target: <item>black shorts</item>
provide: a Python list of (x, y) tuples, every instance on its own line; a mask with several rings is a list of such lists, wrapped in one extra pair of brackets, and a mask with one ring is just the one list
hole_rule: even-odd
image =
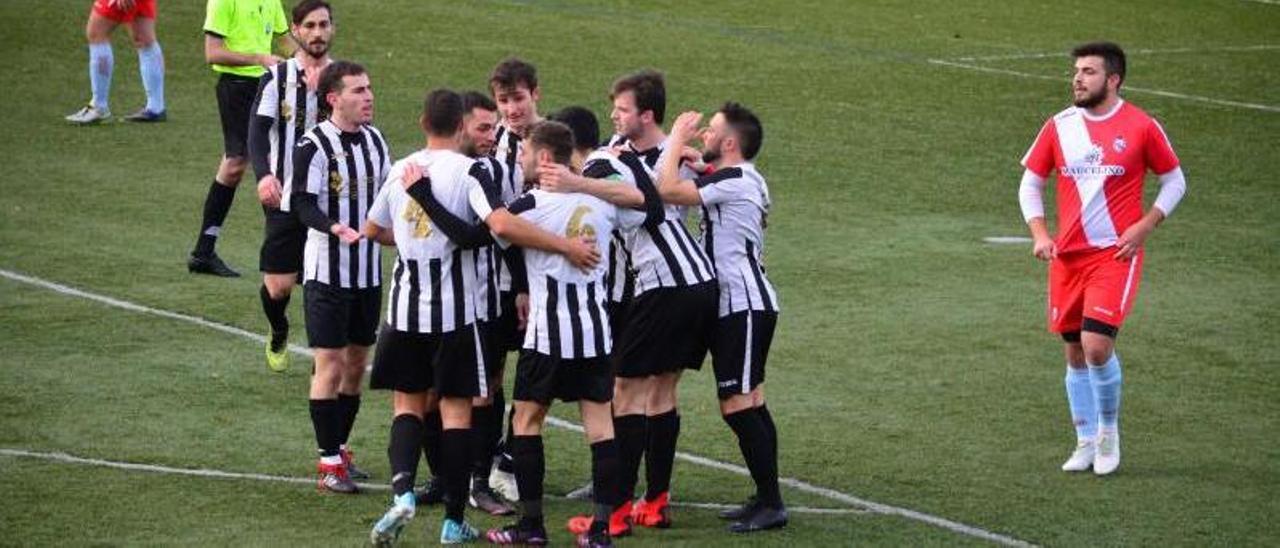
[(443, 397), (470, 397), (483, 396), (488, 394), (483, 368), (480, 338), (474, 323), (448, 333), (410, 333), (396, 330), (384, 323), (375, 352), (369, 386), (374, 389), (387, 389), (409, 393), (419, 393), (433, 388)]
[(765, 381), (766, 363), (778, 316), (777, 312), (751, 310), (733, 313), (717, 320), (713, 343), (711, 349), (718, 396), (722, 400), (738, 394), (746, 394)]
[(605, 305), (605, 310), (609, 320), (610, 329), (616, 341), (627, 324), (628, 314), (627, 314), (630, 304), (630, 298), (623, 301), (616, 301), (606, 300)]
[(613, 356), (617, 376), (629, 378), (642, 377), (689, 369), (700, 369), (710, 344), (718, 309), (718, 286), (714, 280), (692, 286), (673, 288), (659, 288), (647, 291), (631, 301), (626, 314), (626, 324), (615, 337), (616, 343)]
[(310, 346), (314, 348), (342, 348), (349, 345), (372, 346), (376, 340), (376, 331), (379, 321), (381, 298), (381, 288), (348, 289), (338, 288), (315, 281), (306, 281), (304, 288), (304, 308), (306, 329)]
[(517, 401), (532, 401), (549, 406), (553, 399), (569, 402), (583, 400), (604, 403), (611, 401), (613, 393), (613, 378), (608, 357), (569, 359), (553, 357), (524, 348), (520, 353), (516, 368), (513, 399)]
[(253, 106), (259, 86), (259, 79), (257, 78), (221, 73), (215, 88), (224, 141), (224, 154), (228, 157), (246, 157), (248, 130)]
[(288, 274), (302, 272), (305, 241), (307, 236), (307, 227), (301, 223), (294, 212), (284, 212), (275, 208), (264, 207), (265, 222), (264, 227), (264, 237), (260, 252), (259, 268), (261, 272), (273, 274)]
[(482, 352), (487, 378), (493, 378), (501, 375), (508, 350), (495, 342), (498, 327), (497, 322), (489, 321), (478, 321), (475, 325), (480, 336)]
[(518, 329), (518, 321), (515, 303), (517, 293), (509, 291), (501, 291), (499, 304), (501, 309), (500, 317), (492, 323), (491, 340), (496, 348), (503, 352), (516, 351), (520, 350), (523, 346), (525, 334), (524, 330)]

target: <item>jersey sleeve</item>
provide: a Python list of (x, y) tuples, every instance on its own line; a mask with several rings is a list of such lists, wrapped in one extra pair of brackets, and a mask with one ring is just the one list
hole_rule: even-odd
[(1159, 175), (1169, 173), (1180, 166), (1180, 162), (1170, 143), (1168, 138), (1162, 127), (1156, 120), (1152, 119), (1147, 131), (1147, 140), (1144, 153), (1147, 165), (1153, 172)]
[(274, 7), (272, 18), (272, 30), (274, 35), (283, 35), (289, 31), (289, 24), (282, 3), (276, 0), (272, 0), (271, 3)]
[(203, 28), (204, 32), (223, 37), (229, 36), (231, 32), (234, 14), (234, 2), (230, 0), (208, 0), (206, 10), (206, 16)]
[(504, 207), (500, 197), (491, 196), (481, 185), (475, 178), (469, 177), (464, 178), (468, 202), (472, 210), (481, 221), (486, 221), (493, 211)]
[(258, 96), (255, 111), (256, 115), (275, 119), (279, 111), (279, 86), (275, 79), (275, 73), (279, 66), (269, 68), (260, 78)]
[(295, 147), (294, 156), (294, 169), (292, 187), (295, 193), (304, 193), (319, 195), (320, 191), (328, 183), (327, 162), (325, 155), (319, 152), (319, 147), (313, 140), (313, 136), (307, 136)]
[(1055, 166), (1055, 149), (1057, 145), (1057, 132), (1052, 119), (1045, 123), (1030, 148), (1024, 156), (1021, 163), (1026, 168), (1043, 178), (1048, 178)]
[(392, 228), (392, 219), (390, 203), (390, 193), (398, 184), (398, 176), (396, 179), (396, 185), (384, 185), (379, 190), (367, 214), (367, 220), (383, 228)]
[(753, 190), (754, 184), (746, 178), (740, 168), (726, 168), (709, 175), (697, 178), (693, 181), (697, 187), (702, 203), (706, 205), (728, 202), (744, 198)]

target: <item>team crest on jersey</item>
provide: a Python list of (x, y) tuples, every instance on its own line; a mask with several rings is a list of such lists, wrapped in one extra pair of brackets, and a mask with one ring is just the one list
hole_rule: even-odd
[(281, 102), (280, 106), (281, 112), (281, 118), (287, 120), (292, 120), (294, 112), (292, 107), (286, 103)]
[(407, 202), (403, 212), (402, 218), (410, 224), (412, 235), (416, 238), (427, 238), (432, 232), (432, 228), (429, 217), (420, 205), (414, 199)]
[(341, 194), (344, 185), (342, 177), (338, 171), (333, 170), (329, 172), (329, 192), (336, 194)]
[(1127, 147), (1127, 143), (1123, 136), (1117, 136), (1113, 142), (1113, 150), (1118, 153), (1122, 153), (1125, 149)]

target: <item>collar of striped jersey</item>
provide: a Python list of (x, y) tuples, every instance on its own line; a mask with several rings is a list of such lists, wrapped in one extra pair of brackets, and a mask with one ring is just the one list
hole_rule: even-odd
[(361, 132), (358, 130), (354, 132), (346, 132), (339, 129), (339, 134), (340, 142), (344, 145), (350, 145), (354, 146), (361, 143)]

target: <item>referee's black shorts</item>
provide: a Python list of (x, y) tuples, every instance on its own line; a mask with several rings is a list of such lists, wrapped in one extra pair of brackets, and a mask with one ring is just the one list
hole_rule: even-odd
[(568, 359), (550, 356), (528, 349), (522, 349), (516, 367), (513, 395), (515, 401), (533, 401), (548, 407), (555, 398), (567, 402), (582, 400), (603, 403), (611, 401), (613, 393), (613, 377), (608, 356), (590, 358)]
[(613, 359), (617, 376), (627, 378), (643, 377), (678, 371), (682, 369), (700, 369), (711, 342), (718, 310), (718, 284), (713, 280), (691, 286), (651, 289), (634, 298), (627, 308), (625, 325), (615, 336)]
[(386, 389), (409, 393), (419, 393), (433, 388), (443, 397), (474, 397), (488, 395), (479, 336), (474, 323), (448, 333), (416, 333), (399, 331), (384, 323), (378, 339), (369, 385), (374, 389)]
[(248, 130), (253, 107), (259, 84), (259, 78), (221, 73), (215, 88), (223, 135), (225, 157), (245, 157), (247, 153)]
[(304, 309), (306, 328), (310, 348), (342, 348), (349, 345), (372, 346), (376, 340), (376, 332), (379, 321), (381, 301), (381, 288), (341, 288), (311, 280), (304, 284)]
[(260, 252), (259, 268), (261, 272), (272, 274), (287, 274), (300, 273), (302, 269), (305, 243), (307, 235), (307, 227), (300, 222), (295, 213), (264, 206), (265, 221), (264, 226), (264, 237)]
[(734, 395), (749, 393), (765, 380), (766, 363), (778, 316), (778, 312), (749, 310), (730, 314), (717, 320), (711, 352), (719, 399), (726, 399)]

